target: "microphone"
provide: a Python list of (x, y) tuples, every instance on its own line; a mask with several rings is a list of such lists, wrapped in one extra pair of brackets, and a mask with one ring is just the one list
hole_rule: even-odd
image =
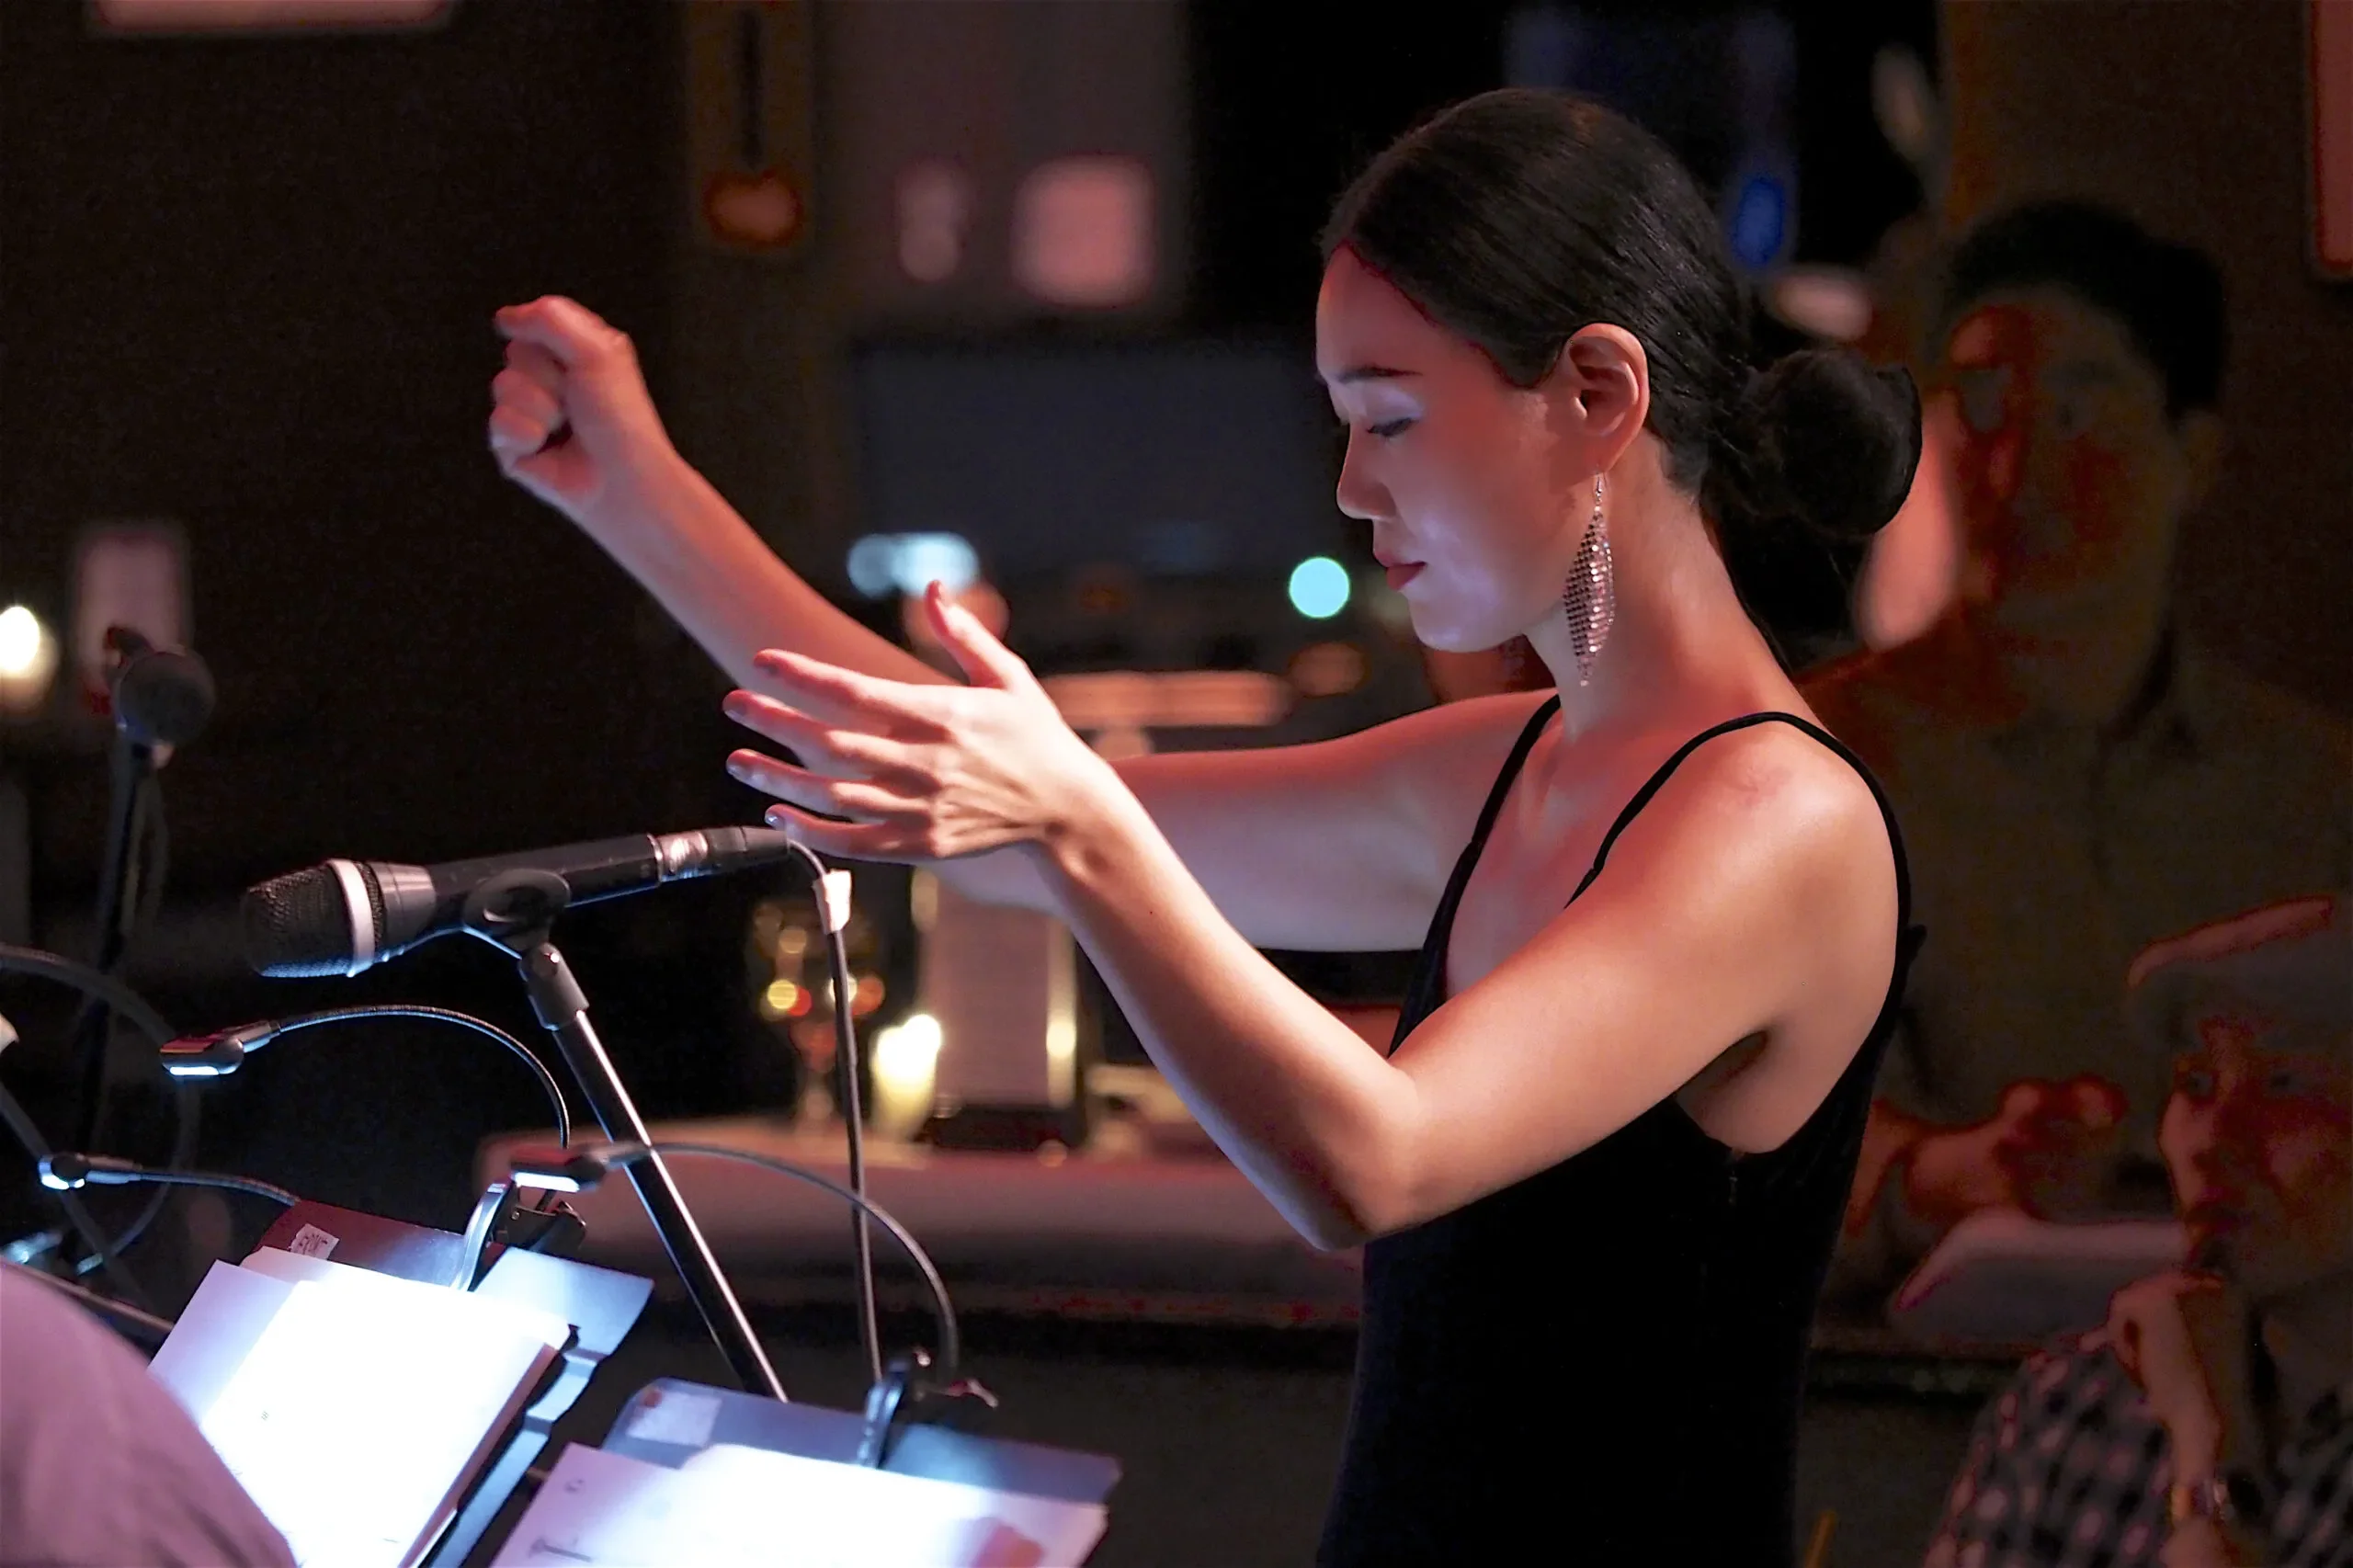
[(133, 628), (117, 625), (108, 627), (104, 642), (113, 662), (107, 677), (108, 699), (115, 723), (126, 739), (143, 747), (178, 746), (193, 739), (210, 719), (217, 699), (215, 685), (203, 659), (188, 649), (158, 647)]
[(563, 883), (570, 906), (641, 892), (669, 881), (721, 874), (781, 860), (795, 851), (792, 839), (781, 830), (726, 827), (671, 834), (637, 835), (426, 867), (336, 859), (256, 885), (243, 896), (242, 921), (245, 957), (257, 973), (277, 978), (354, 975), (437, 937), (464, 928), (464, 908), (471, 895), (494, 877), (523, 870), (551, 874)]

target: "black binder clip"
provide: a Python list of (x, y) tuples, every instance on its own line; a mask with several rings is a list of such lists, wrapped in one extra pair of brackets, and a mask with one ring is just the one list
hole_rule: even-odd
[(969, 1430), (981, 1409), (996, 1410), (999, 1399), (976, 1380), (964, 1377), (944, 1386), (931, 1384), (924, 1376), (932, 1365), (928, 1353), (920, 1348), (892, 1358), (868, 1394), (856, 1464), (881, 1469), (887, 1461), (899, 1429), (909, 1422), (925, 1420), (960, 1430)]
[(471, 1291), (481, 1280), (494, 1245), (517, 1248), (557, 1257), (573, 1257), (585, 1239), (585, 1221), (561, 1199), (543, 1209), (529, 1208), (523, 1201), (529, 1190), (499, 1180), (489, 1185), (483, 1193), (463, 1235), (460, 1257), (449, 1283), (456, 1290)]

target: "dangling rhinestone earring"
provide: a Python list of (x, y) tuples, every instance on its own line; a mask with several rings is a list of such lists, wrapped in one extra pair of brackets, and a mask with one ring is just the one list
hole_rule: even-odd
[(1614, 576), (1603, 504), (1603, 478), (1597, 473), (1595, 479), (1594, 504), (1589, 523), (1578, 549), (1573, 568), (1562, 596), (1581, 687), (1589, 684), (1592, 668), (1609, 633), (1614, 619)]

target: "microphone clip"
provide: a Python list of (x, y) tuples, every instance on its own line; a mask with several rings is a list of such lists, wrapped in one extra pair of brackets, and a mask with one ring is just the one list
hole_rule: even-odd
[(553, 922), (570, 903), (571, 890), (563, 877), (551, 870), (520, 867), (486, 879), (467, 896), (461, 912), (464, 930), (518, 959), (548, 940)]
[(956, 1430), (969, 1431), (980, 1422), (982, 1411), (995, 1411), (1000, 1403), (996, 1395), (975, 1379), (961, 1378), (942, 1386), (926, 1377), (933, 1365), (928, 1353), (919, 1347), (891, 1358), (881, 1380), (870, 1389), (863, 1415), (863, 1430), (854, 1463), (879, 1470), (886, 1463), (902, 1426), (921, 1420)]

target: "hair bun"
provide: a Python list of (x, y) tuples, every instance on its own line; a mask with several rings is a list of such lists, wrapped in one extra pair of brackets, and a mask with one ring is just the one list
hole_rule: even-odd
[(1891, 520), (1909, 493), (1922, 451), (1921, 403), (1910, 374), (1900, 369), (1875, 369), (1849, 350), (1812, 348), (1789, 354), (1751, 378), (1732, 443), (1715, 494), (1719, 524), (1729, 528), (1764, 528), (1778, 533), (1792, 524), (1830, 543), (1860, 543)]

